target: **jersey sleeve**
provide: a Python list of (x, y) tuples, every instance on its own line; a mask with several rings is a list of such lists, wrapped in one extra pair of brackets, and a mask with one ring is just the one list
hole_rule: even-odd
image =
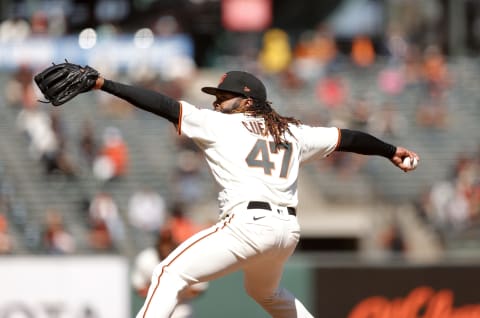
[(298, 130), (298, 132), (296, 135), (299, 140), (301, 148), (301, 162), (309, 159), (315, 155), (318, 156), (325, 157), (332, 153), (336, 148), (339, 142), (340, 134), (338, 128), (334, 127), (314, 127), (306, 125), (301, 125)]
[(217, 113), (208, 109), (200, 109), (186, 102), (181, 101), (181, 112), (179, 120), (178, 129), (178, 133), (194, 139), (202, 144), (210, 143), (214, 142), (216, 134), (215, 127), (220, 123), (220, 119), (216, 118)]

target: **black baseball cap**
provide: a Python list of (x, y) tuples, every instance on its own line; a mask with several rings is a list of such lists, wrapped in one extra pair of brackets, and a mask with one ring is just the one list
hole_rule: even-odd
[(227, 92), (241, 95), (255, 99), (261, 101), (266, 101), (267, 98), (266, 89), (264, 85), (258, 78), (251, 74), (247, 72), (241, 71), (229, 71), (222, 76), (218, 85), (218, 87), (204, 87), (200, 90), (208, 94), (215, 95), (219, 92)]

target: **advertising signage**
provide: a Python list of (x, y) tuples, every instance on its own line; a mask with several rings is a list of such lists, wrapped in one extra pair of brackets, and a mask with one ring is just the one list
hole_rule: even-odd
[(316, 281), (316, 316), (321, 317), (344, 318), (465, 318), (480, 317), (480, 264), (478, 265), (381, 266), (337, 266), (317, 268), (315, 273)]

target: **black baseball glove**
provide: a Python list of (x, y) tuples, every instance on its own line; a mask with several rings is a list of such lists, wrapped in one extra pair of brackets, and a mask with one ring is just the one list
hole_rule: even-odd
[(41, 72), (34, 77), (34, 80), (48, 102), (55, 106), (59, 106), (65, 103), (81, 93), (91, 90), (94, 86), (99, 74), (99, 72), (88, 66), (83, 67), (78, 65), (67, 62), (60, 64), (54, 64)]

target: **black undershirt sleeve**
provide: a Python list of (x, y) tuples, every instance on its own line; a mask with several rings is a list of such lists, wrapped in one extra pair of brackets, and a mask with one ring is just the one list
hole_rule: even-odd
[(102, 90), (118, 97), (126, 101), (139, 108), (165, 118), (174, 124), (178, 124), (180, 113), (180, 103), (177, 101), (167, 96), (155, 91), (133, 86), (122, 84), (105, 79), (101, 90)]
[(396, 147), (390, 144), (386, 143), (375, 137), (369, 134), (360, 131), (345, 129), (340, 129), (340, 141), (338, 146), (336, 150), (346, 152), (352, 152), (365, 155), (377, 155), (385, 157), (391, 159), (394, 155), (396, 151)]

